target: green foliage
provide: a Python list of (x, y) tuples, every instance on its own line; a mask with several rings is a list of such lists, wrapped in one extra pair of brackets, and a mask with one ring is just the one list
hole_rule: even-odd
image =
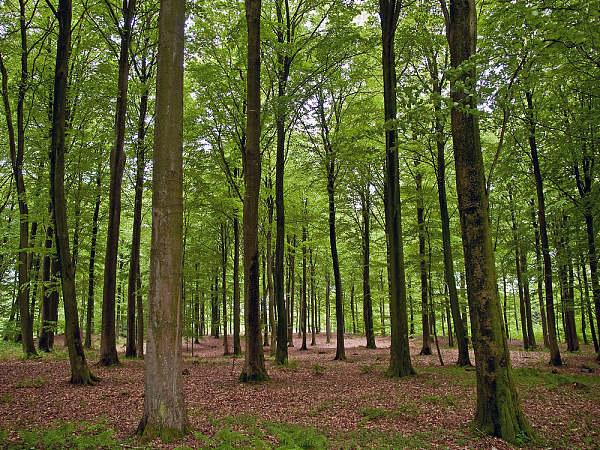
[(600, 389), (600, 377), (594, 376), (578, 375), (562, 373), (553, 373), (547, 369), (525, 368), (517, 368), (513, 370), (516, 382), (524, 387), (533, 388), (543, 386), (549, 389), (556, 389), (560, 388), (571, 387), (576, 390), (596, 392)]
[(17, 382), (15, 385), (16, 388), (38, 388), (42, 387), (47, 384), (47, 381), (44, 377), (40, 376), (35, 376), (37, 377), (29, 378), (25, 378)]
[(88, 449), (115, 449), (120, 447), (114, 436), (114, 431), (103, 424), (93, 424), (85, 422), (65, 422), (55, 427), (45, 428), (40, 430), (19, 432), (19, 442), (7, 444), (9, 448), (20, 449), (18, 448), (29, 449), (34, 448), (47, 450), (68, 448), (81, 450)]
[(324, 375), (326, 370), (325, 366), (320, 365), (320, 364), (317, 363), (312, 366), (312, 371), (315, 376), (320, 376)]

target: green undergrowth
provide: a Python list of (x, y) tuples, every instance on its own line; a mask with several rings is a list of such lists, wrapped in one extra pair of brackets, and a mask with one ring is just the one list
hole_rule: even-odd
[(598, 394), (600, 390), (600, 377), (596, 376), (559, 373), (553, 373), (549, 370), (545, 370), (532, 368), (518, 368), (513, 370), (517, 385), (529, 388), (542, 386), (552, 390), (555, 389), (570, 386), (576, 390), (587, 391)]
[(121, 447), (121, 444), (115, 439), (113, 430), (103, 423), (98, 423), (94, 424), (86, 422), (66, 422), (47, 428), (36, 430), (23, 430), (17, 432), (17, 438), (9, 440), (7, 431), (0, 431), (0, 448), (15, 449), (42, 449), (46, 450), (63, 449), (67, 448), (80, 450), (87, 449), (116, 449)]

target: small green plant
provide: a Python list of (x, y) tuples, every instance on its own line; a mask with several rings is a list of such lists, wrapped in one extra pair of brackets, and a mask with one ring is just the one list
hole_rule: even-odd
[(373, 364), (367, 364), (365, 365), (361, 365), (361, 373), (366, 375), (367, 374), (373, 373), (375, 370), (375, 365)]
[(297, 449), (316, 450), (327, 449), (329, 446), (327, 438), (317, 430), (311, 427), (307, 427), (284, 423), (267, 423), (265, 426), (266, 432), (274, 437), (278, 442), (277, 448), (284, 449)]
[(84, 422), (77, 423), (73, 422), (66, 422), (56, 427), (30, 431), (23, 431), (19, 433), (20, 441), (17, 446), (25, 448), (62, 449), (66, 448), (77, 449), (113, 449), (119, 447), (117, 442), (114, 438), (114, 431), (103, 424), (92, 424)]
[(12, 401), (12, 397), (11, 394), (7, 393), (5, 393), (0, 395), (0, 403), (5, 404), (7, 404), (11, 402)]
[(455, 407), (457, 403), (455, 398), (450, 395), (425, 395), (422, 397), (422, 401), (433, 405), (445, 407)]
[(384, 417), (388, 417), (391, 415), (391, 411), (382, 408), (376, 407), (364, 407), (366, 408), (361, 408), (360, 412), (363, 417), (366, 421), (372, 421)]
[(294, 372), (298, 370), (299, 365), (297, 360), (288, 360), (285, 364), (279, 365), (277, 367), (285, 371), (289, 371)]
[(325, 367), (317, 363), (318, 364), (314, 364), (312, 370), (313, 368), (313, 374), (317, 376), (322, 376), (325, 372)]
[(47, 383), (46, 379), (40, 376), (36, 376), (38, 377), (28, 378), (18, 381), (15, 385), (16, 388), (39, 388), (43, 386)]
[(325, 400), (314, 407), (310, 410), (309, 415), (313, 416), (317, 416), (323, 412), (328, 410), (332, 408), (334, 404), (333, 401), (329, 400)]

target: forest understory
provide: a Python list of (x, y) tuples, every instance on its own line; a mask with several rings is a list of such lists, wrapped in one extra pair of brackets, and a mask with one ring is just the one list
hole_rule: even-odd
[[(440, 348), (444, 366), (440, 365), (438, 355), (419, 356), (420, 339), (410, 339), (411, 356), (417, 375), (402, 379), (389, 379), (385, 373), (389, 360), (389, 338), (377, 338), (377, 350), (364, 348), (364, 338), (346, 336), (348, 362), (333, 361), (336, 339), (326, 345), (324, 335), (317, 335), (317, 345), (299, 352), (299, 345), (290, 349), (290, 364), (277, 367), (272, 357), (266, 357), (270, 380), (260, 384), (240, 384), (238, 378), (243, 359), (222, 356), (222, 340), (206, 337), (192, 347), (192, 342), (184, 341), (184, 390), (191, 431), (184, 440), (167, 443), (157, 441), (143, 442), (133, 436), (143, 409), (144, 361), (121, 358), (122, 365), (111, 368), (94, 366), (95, 373), (103, 379), (97, 387), (76, 387), (68, 383), (70, 368), (62, 337), (58, 337), (55, 353), (31, 360), (20, 359), (20, 348), (14, 344), (0, 343), (0, 446), (7, 448), (329, 448), (458, 448), (505, 449), (514, 447), (499, 439), (480, 435), (471, 425), (476, 399), (475, 369), (456, 367), (457, 349), (448, 347), (446, 338), (440, 337)], [(548, 356), (544, 350), (523, 352), (518, 341), (510, 341), (511, 356), (515, 377), (525, 412), (534, 427), (537, 440), (524, 444), (526, 448), (600, 448), (600, 367), (594, 361), (593, 347), (584, 345), (579, 353), (565, 353), (563, 367), (553, 368), (547, 364)]]

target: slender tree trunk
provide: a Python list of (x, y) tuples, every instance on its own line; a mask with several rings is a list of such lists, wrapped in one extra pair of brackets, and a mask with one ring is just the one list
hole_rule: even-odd
[(142, 218), (142, 208), (146, 162), (145, 155), (146, 118), (147, 114), (149, 90), (144, 79), (144, 88), (140, 101), (137, 132), (136, 153), (136, 169), (135, 188), (134, 211), (130, 263), (128, 276), (127, 319), (127, 330), (126, 357), (134, 357), (144, 350), (137, 348), (136, 331), (136, 306), (138, 291), (140, 268), (140, 253)]
[(373, 320), (373, 314), (370, 279), (370, 208), (370, 194), (369, 190), (370, 186), (367, 182), (365, 189), (360, 191), (362, 222), (362, 246), (363, 268), (362, 272), (363, 280), (363, 314), (365, 333), (368, 349), (375, 349), (376, 347)]
[(56, 16), (59, 26), (58, 33), (54, 84), (50, 162), (50, 186), (58, 261), (61, 278), (65, 319), (65, 336), (68, 349), (71, 369), (71, 383), (86, 385), (95, 383), (99, 380), (91, 373), (87, 364), (81, 338), (76, 297), (75, 276), (69, 245), (69, 237), (64, 186), (65, 170), (65, 139), (67, 108), (67, 89), (69, 62), (69, 58), (71, 50), (72, 6), (71, 0), (59, 0)]
[(390, 293), (391, 338), (389, 375), (395, 377), (407, 376), (414, 373), (410, 357), (408, 337), (408, 323), (406, 311), (406, 279), (404, 263), (404, 253), (402, 237), (401, 211), (399, 185), (399, 169), (397, 139), (397, 131), (395, 127), (397, 116), (395, 52), (394, 48), (395, 35), (403, 2), (396, 0), (379, 0), (382, 31), (382, 61), (384, 88), (384, 103), (386, 127), (385, 202), (385, 212), (386, 232), (388, 239), (388, 266)]
[(451, 80), (451, 94), (454, 106), (452, 110), (452, 132), (455, 152), (456, 179), (464, 252), (470, 314), (476, 360), (477, 398), (475, 421), (478, 430), (513, 442), (531, 436), (531, 429), (522, 411), (513, 380), (509, 352), (503, 327), (503, 320), (498, 295), (495, 265), (490, 226), (488, 194), (486, 186), (478, 120), (470, 111), (476, 108), (476, 72), (472, 59), (476, 51), (476, 8), (474, 0), (451, 0), (449, 12), (443, 1), (452, 68), (457, 72)]
[[(37, 355), (33, 338), (33, 329), (29, 311), (29, 266), (27, 250), (29, 246), (29, 225), (28, 218), (29, 212), (26, 197), (23, 169), (24, 136), (22, 103), (19, 99), (17, 111), (18, 126), (17, 124), (18, 138), (16, 141), (8, 91), (8, 76), (1, 53), (0, 55), (0, 70), (2, 77), (2, 95), (9, 138), (10, 155), (13, 177), (16, 182), (19, 211), (19, 242), (18, 263), (17, 267), (18, 277), (17, 304), (19, 309), (20, 325), (22, 337), (21, 341), (25, 358)], [(24, 96), (23, 83), (26, 82), (27, 72), (23, 73), (19, 89), (19, 97)], [(20, 0), (21, 10), (21, 23), (25, 20), (23, 8), (24, 4)]]
[(228, 338), (228, 327), (227, 297), (227, 264), (228, 260), (227, 256), (228, 252), (228, 243), (227, 245), (228, 237), (228, 233), (224, 224), (221, 224), (221, 243), (222, 273), (222, 294), (223, 324), (223, 337), (224, 355), (226, 356), (230, 354)]
[(315, 279), (315, 266), (313, 258), (313, 251), (311, 247), (309, 250), (310, 283), (310, 293), (311, 315), (311, 346), (316, 346), (316, 302)]
[[(302, 337), (302, 344), (300, 350), (307, 350), (307, 341), (306, 337), (307, 327), (307, 248), (306, 248), (308, 236), (306, 226), (303, 226), (302, 235), (302, 279), (301, 302), (301, 312), (300, 325)], [(305, 201), (305, 210), (306, 208), (306, 199)]]
[(136, 0), (124, 0), (122, 8), (123, 24), (120, 34), (120, 51), (118, 67), (118, 91), (115, 116), (115, 142), (111, 149), (110, 164), (109, 211), (105, 260), (102, 312), (102, 326), (100, 356), (100, 364), (106, 366), (114, 365), (119, 363), (116, 347), (115, 312), (115, 296), (117, 277), (117, 262), (120, 228), (121, 201), (122, 181), (126, 158), (124, 149), (125, 141), (129, 71), (130, 67), (130, 57), (129, 52), (136, 6)]
[(429, 318), (430, 312), (428, 306), (428, 287), (427, 264), (425, 252), (425, 231), (424, 208), (424, 202), (422, 188), (422, 174), (417, 167), (417, 172), (415, 178), (416, 186), (417, 208), (417, 217), (419, 241), (419, 261), (421, 289), (421, 304), (422, 326), (422, 347), (419, 355), (432, 355), (431, 347), (430, 326)]
[(437, 168), (437, 177), (438, 197), (440, 209), (441, 228), (442, 234), (442, 246), (444, 262), (444, 276), (448, 289), (450, 308), (458, 345), (458, 359), (457, 364), (460, 366), (471, 366), (468, 345), (468, 341), (464, 324), (461, 317), (459, 301), (454, 272), (454, 263), (451, 243), (450, 220), (448, 209), (446, 189), (446, 171), (445, 148), (445, 138), (443, 134), (443, 127), (436, 113)]
[(515, 268), (519, 294), (519, 308), (523, 346), (525, 350), (529, 350), (530, 346), (526, 323), (526, 312), (524, 296), (523, 278), (521, 264), (521, 252), (519, 236), (518, 234), (515, 213), (515, 207), (512, 192), (509, 187), (509, 193), (511, 209), (512, 232), (513, 236), (513, 244), (515, 255)]
[(247, 112), (247, 145), (244, 174), (245, 182), (245, 191), (243, 223), (244, 260), (245, 314), (246, 342), (245, 365), (240, 378), (244, 381), (260, 381), (268, 378), (264, 363), (263, 349), (261, 345), (259, 305), (260, 301), (259, 288), (260, 277), (259, 270), (258, 231), (258, 221), (261, 175), (260, 140), (260, 26), (261, 0), (245, 0), (248, 35)]
[(240, 302), (239, 267), (239, 261), (240, 257), (239, 248), (239, 220), (236, 214), (233, 220), (234, 246), (233, 275), (233, 321), (234, 325), (233, 334), (233, 351), (234, 355), (242, 355), (240, 336), (240, 317), (241, 313)]
[(289, 273), (290, 295), (288, 313), (288, 347), (294, 347), (293, 336), (294, 313), (295, 293), (295, 257), (296, 237), (295, 233), (293, 237), (290, 242), (290, 252), (289, 250), (290, 266)]
[(592, 339), (596, 353), (600, 352), (600, 348), (594, 322), (589, 293), (589, 287), (587, 274), (587, 270), (583, 260), (583, 256), (581, 256), (580, 265), (583, 279), (584, 291), (584, 295), (586, 306), (587, 313), (589, 321), (591, 336), (592, 334)]
[(174, 439), (186, 432), (188, 424), (183, 392), (181, 344), (183, 306), (182, 301), (183, 205), (183, 74), (185, 3), (181, 0), (162, 0), (160, 5), (156, 103), (153, 162), (152, 230), (150, 266), (149, 321), (145, 373), (144, 411), (137, 432), (149, 439), (160, 438), (166, 441)]
[(533, 102), (533, 95), (529, 90), (526, 95), (528, 110), (527, 118), (529, 131), (529, 144), (536, 184), (536, 188), (538, 208), (538, 220), (540, 233), (544, 270), (544, 281), (547, 321), (548, 343), (550, 351), (550, 363), (554, 366), (561, 366), (562, 362), (556, 334), (556, 321), (554, 307), (552, 262), (550, 252), (546, 218), (545, 199), (542, 176), (539, 163), (536, 136), (536, 126), (534, 117)]
[[(46, 229), (45, 250), (46, 252), (43, 259), (42, 268), (42, 288), (43, 292), (42, 307), (42, 326), (40, 336), (38, 342), (38, 346), (41, 351), (48, 352), (52, 351), (55, 331), (57, 326), (54, 311), (58, 312), (58, 291), (57, 280), (52, 278), (56, 271), (56, 264), (55, 257), (52, 252), (54, 237), (53, 227), (49, 224)], [(49, 211), (52, 217), (52, 210), (50, 205)]]
[(544, 344), (545, 348), (549, 346), (548, 337), (547, 318), (544, 305), (542, 272), (542, 264), (540, 242), (540, 235), (536, 217), (535, 204), (533, 198), (530, 203), (531, 205), (531, 215), (535, 238), (536, 268), (537, 290), (542, 326)]
[(330, 303), (331, 292), (330, 275), (327, 271), (325, 275), (326, 291), (326, 307), (325, 305), (326, 311), (326, 343), (329, 344), (331, 343), (331, 301)]
[(95, 276), (96, 253), (98, 230), (98, 224), (101, 201), (101, 169), (99, 166), (96, 176), (96, 197), (92, 222), (92, 232), (89, 261), (88, 274), (88, 288), (87, 303), (86, 324), (85, 341), (84, 346), (88, 349), (92, 347), (92, 339), (94, 318), (95, 286), (96, 281)]

